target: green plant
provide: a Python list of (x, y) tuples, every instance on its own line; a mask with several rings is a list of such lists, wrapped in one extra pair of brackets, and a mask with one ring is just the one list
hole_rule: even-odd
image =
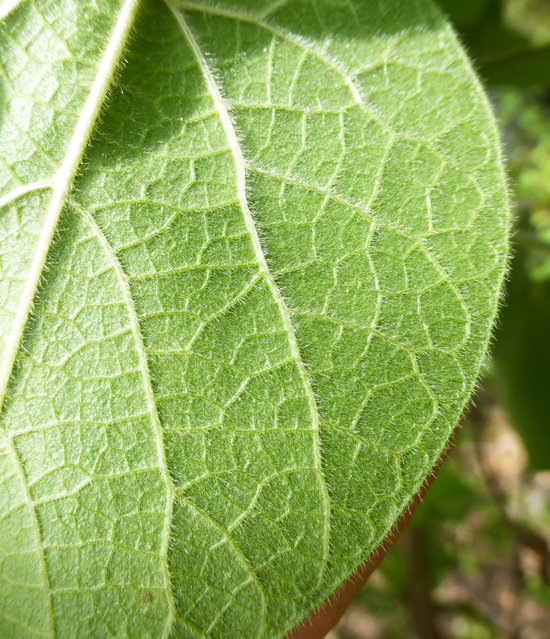
[(384, 538), (437, 460), (471, 392), (486, 350), (507, 257), (508, 205), (496, 128), (486, 99), (450, 27), (429, 2), (317, 1), (166, 2), (40, 1), (1, 4), (0, 93), (0, 399), (0, 628), (3, 636), (115, 637), (281, 637), (327, 597)]

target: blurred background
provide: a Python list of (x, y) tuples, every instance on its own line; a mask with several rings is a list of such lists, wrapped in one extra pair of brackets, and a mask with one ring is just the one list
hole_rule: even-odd
[(499, 121), (508, 164), (509, 182), (516, 214), (513, 257), (499, 323), (482, 381), (450, 456), (407, 530), (363, 589), (338, 626), (328, 637), (337, 639), (550, 639), (550, 0), (439, 0), (439, 4), (454, 24), (490, 94)]

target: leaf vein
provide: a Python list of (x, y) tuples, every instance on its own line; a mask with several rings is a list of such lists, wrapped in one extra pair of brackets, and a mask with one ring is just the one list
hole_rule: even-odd
[(80, 163), (107, 92), (117, 68), (140, 0), (127, 0), (120, 13), (110, 38), (71, 140), (62, 164), (54, 179), (52, 198), (49, 205), (35, 253), (18, 306), (12, 329), (6, 341), (6, 351), (3, 365), (0, 369), (0, 411), (4, 403), (7, 389), (15, 361), (20, 348), (28, 318), (31, 311), (50, 247), (55, 234), (60, 216), (80, 165)]
[(78, 210), (96, 235), (103, 249), (112, 262), (121, 290), (127, 311), (138, 359), (146, 401), (150, 415), (157, 447), (157, 455), (159, 466), (167, 491), (164, 527), (161, 542), (161, 554), (169, 606), (169, 614), (167, 618), (164, 635), (168, 636), (173, 623), (175, 612), (174, 596), (172, 590), (172, 582), (170, 577), (167, 557), (170, 537), (170, 530), (174, 497), (175, 493), (173, 482), (168, 469), (163, 442), (163, 433), (152, 385), (151, 376), (141, 330), (128, 278), (115, 252), (101, 229), (91, 214), (81, 207), (73, 203), (74, 207)]
[(327, 564), (329, 553), (330, 518), (330, 499), (323, 471), (320, 436), (319, 413), (317, 402), (304, 362), (300, 354), (290, 311), (269, 269), (260, 241), (253, 216), (249, 208), (246, 191), (246, 164), (229, 111), (200, 46), (181, 12), (176, 6), (174, 0), (165, 0), (186, 37), (202, 71), (209, 90), (220, 117), (235, 163), (238, 195), (246, 227), (249, 232), (255, 253), (259, 263), (260, 272), (264, 273), (270, 291), (277, 304), (284, 327), (287, 332), (291, 353), (295, 360), (308, 402), (313, 428), (316, 433), (314, 448), (315, 463), (318, 469), (319, 484), (324, 510), (324, 531), (323, 566)]

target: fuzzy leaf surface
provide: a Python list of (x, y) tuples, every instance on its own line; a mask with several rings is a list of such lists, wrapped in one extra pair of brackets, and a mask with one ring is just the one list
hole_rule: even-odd
[(469, 397), (486, 350), (506, 260), (508, 209), (498, 137), (488, 103), (451, 29), (428, 0), (246, 0), (234, 1), (10, 0), (0, 5), (0, 629), (1, 637), (281, 637), (332, 592), (383, 539), (435, 463)]

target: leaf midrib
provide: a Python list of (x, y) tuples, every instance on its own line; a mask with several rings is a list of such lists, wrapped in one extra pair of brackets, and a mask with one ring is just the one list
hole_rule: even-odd
[(4, 19), (20, 4), (21, 0), (5, 0), (2, 2), (0, 2), (0, 20)]
[[(163, 635), (168, 636), (175, 617), (174, 601), (167, 557), (173, 503), (175, 492), (166, 461), (161, 426), (152, 387), (145, 349), (128, 279), (113, 248), (90, 214), (78, 206), (70, 197), (74, 182), (103, 104), (119, 65), (139, 4), (139, 0), (127, 0), (123, 5), (76, 125), (61, 166), (52, 179), (19, 186), (0, 200), (2, 206), (29, 192), (50, 187), (52, 194), (17, 311), (12, 331), (8, 338), (4, 364), (0, 370), (0, 415), (3, 408), (9, 383), (48, 256), (64, 208), (68, 203), (77, 208), (97, 236), (100, 243), (112, 262), (128, 308), (132, 334), (135, 340), (148, 408), (156, 438), (159, 462), (167, 488), (167, 504), (162, 545), (169, 611)], [(229, 113), (202, 51), (179, 11), (167, 0), (166, 4), (173, 13), (198, 61), (223, 126), (236, 168), (238, 199), (257, 260), (260, 276), (264, 277), (276, 303), (287, 335), (292, 356), (297, 366), (309, 406), (314, 436), (314, 456), (324, 508), (324, 530), (323, 568), (329, 558), (330, 501), (322, 469), (319, 430), (319, 415), (317, 404), (305, 366), (300, 354), (289, 310), (267, 264), (247, 201), (245, 177), (245, 163)], [(49, 605), (49, 631), (54, 638), (56, 633), (51, 591), (40, 528), (34, 503), (30, 495), (14, 442), (9, 439), (13, 454), (22, 473), (22, 481), (26, 494), (26, 503), (36, 528), (36, 541), (43, 568), (44, 585)]]
[[(13, 324), (13, 328), (6, 342), (6, 351), (3, 365), (0, 371), (0, 413), (5, 401), (7, 389), (11, 375), (37, 291), (51, 245), (54, 238), (60, 217), (80, 166), (84, 152), (88, 144), (98, 116), (117, 69), (139, 5), (140, 0), (126, 0), (122, 8), (98, 68), (96, 76), (84, 105), (60, 168), (51, 182), (52, 196), (27, 278)], [(33, 189), (37, 185), (29, 185), (16, 190), (15, 194), (24, 193)]]
[[(52, 188), (52, 195), (31, 265), (16, 312), (12, 330), (7, 340), (4, 361), (0, 371), (0, 418), (3, 411), (9, 383), (47, 259), (57, 228), (60, 217), (80, 167), (82, 159), (106, 96), (118, 68), (120, 60), (136, 15), (140, 0), (126, 0), (122, 7), (97, 70), (95, 78), (76, 125), (61, 166), (51, 181), (38, 182), (18, 187), (0, 201), (3, 206), (26, 193), (45, 188)], [(32, 520), (34, 534), (48, 608), (48, 632), (52, 638), (56, 638), (56, 629), (51, 586), (46, 560), (42, 534), (35, 506), (30, 493), (27, 479), (12, 437), (7, 436), (7, 440), (24, 492), (24, 503)], [(0, 17), (4, 19), (18, 4), (14, 1)]]

